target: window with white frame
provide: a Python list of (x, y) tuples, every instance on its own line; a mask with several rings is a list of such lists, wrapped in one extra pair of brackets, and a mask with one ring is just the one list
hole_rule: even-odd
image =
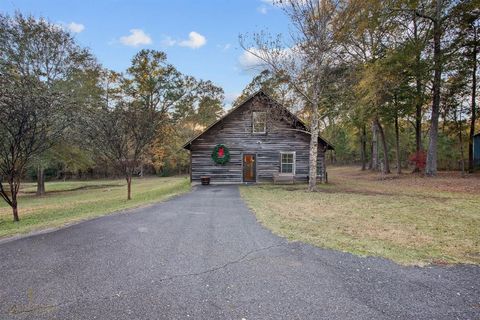
[(281, 155), (281, 164), (280, 173), (287, 174), (295, 174), (295, 152), (282, 152)]
[(253, 112), (252, 121), (252, 132), (257, 134), (266, 133), (266, 112)]

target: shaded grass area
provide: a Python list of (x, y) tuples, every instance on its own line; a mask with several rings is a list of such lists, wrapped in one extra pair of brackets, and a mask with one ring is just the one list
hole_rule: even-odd
[[(99, 189), (111, 187), (119, 187), (127, 185), (123, 180), (97, 180), (75, 181), (62, 181), (46, 182), (46, 188), (48, 193), (72, 191), (76, 190), (87, 189)], [(36, 183), (23, 183), (22, 185), (21, 194), (35, 194), (37, 189)]]
[(19, 205), (20, 222), (14, 224), (11, 209), (6, 203), (0, 201), (0, 238), (17, 234), (26, 233), (36, 230), (59, 226), (78, 221), (111, 213), (116, 211), (140, 206), (164, 200), (170, 197), (190, 190), (189, 178), (184, 177), (173, 177), (169, 178), (153, 178), (135, 179), (132, 183), (132, 200), (126, 201), (126, 180), (104, 180), (84, 181), (46, 182), (47, 195), (40, 197), (35, 196), (35, 185), (30, 183), (24, 184), (21, 190)]
[(441, 174), (436, 178), (429, 178), (408, 174), (381, 179), (377, 174), (359, 171), (356, 167), (329, 168), (330, 185), (319, 186), (319, 192), (307, 193), (305, 185), (284, 186), (262, 185), (241, 187), (241, 194), (256, 214), (259, 221), (274, 232), (291, 240), (299, 240), (319, 246), (358, 254), (385, 257), (405, 265), (416, 265), (452, 263), (480, 264), (480, 198), (478, 194), (480, 187), (480, 179), (478, 175), (464, 178), (452, 173)]

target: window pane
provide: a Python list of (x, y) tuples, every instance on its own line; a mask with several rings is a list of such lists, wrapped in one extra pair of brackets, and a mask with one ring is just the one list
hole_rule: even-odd
[(253, 112), (252, 123), (253, 121), (253, 132), (256, 133), (262, 133), (266, 132), (266, 113), (264, 112)]
[(293, 154), (289, 153), (285, 153), (283, 154), (282, 155), (282, 163), (294, 164), (293, 163)]
[(293, 173), (294, 171), (294, 153), (282, 153), (281, 156), (281, 173)]
[(293, 171), (293, 164), (282, 164), (282, 173), (292, 173)]

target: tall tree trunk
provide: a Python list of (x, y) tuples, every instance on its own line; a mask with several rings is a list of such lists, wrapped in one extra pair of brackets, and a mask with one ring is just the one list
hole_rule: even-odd
[(315, 105), (313, 108), (311, 124), (311, 133), (309, 153), (309, 180), (308, 191), (312, 192), (316, 190), (317, 166), (318, 150), (318, 146), (319, 126), (318, 107)]
[(127, 176), (126, 178), (127, 182), (127, 200), (131, 200), (131, 182), (132, 178), (131, 176)]
[(11, 199), (11, 205), (13, 213), (13, 218), (15, 223), (19, 221), (18, 208), (17, 196), (19, 188), (19, 178), (18, 181), (13, 177), (9, 180)]
[(471, 109), (470, 130), (469, 134), (468, 157), (468, 168), (470, 173), (473, 173), (474, 169), (474, 165), (473, 143), (475, 131), (476, 113), (476, 91), (477, 81), (476, 77), (477, 67), (477, 34), (478, 30), (474, 25), (474, 39), (473, 43), (474, 43), (472, 50), (472, 82), (471, 105)]
[(377, 142), (378, 134), (378, 129), (376, 121), (372, 121), (372, 142), (371, 161), (371, 167), (370, 169), (375, 171), (378, 170), (379, 166), (378, 155), (378, 140)]
[(458, 129), (458, 133), (460, 148), (461, 161), (460, 163), (462, 175), (463, 177), (465, 174), (465, 166), (464, 153), (463, 138), (463, 134), (462, 132), (463, 130), (461, 122), (461, 118), (460, 120), (457, 124)]
[(364, 171), (366, 170), (366, 164), (367, 166), (366, 159), (366, 142), (366, 126), (364, 125), (362, 126), (361, 141), (361, 158), (362, 166), (361, 170)]
[(18, 208), (17, 201), (15, 200), (12, 205), (12, 209), (13, 213), (14, 222), (18, 222), (19, 221)]
[[(420, 66), (421, 62), (421, 54), (420, 50), (417, 50), (416, 55), (416, 61), (415, 76), (416, 88), (415, 111), (415, 132), (416, 148), (416, 152), (417, 156), (420, 154), (423, 148), (422, 143), (422, 114), (423, 98), (421, 72)], [(419, 40), (418, 37), (418, 24), (417, 17), (414, 13), (413, 23), (414, 21), (414, 37), (418, 45)], [(418, 166), (418, 162), (415, 162), (414, 172), (420, 172), (420, 168)]]
[(442, 66), (442, 54), (441, 50), (442, 26), (441, 16), (442, 10), (442, 0), (436, 0), (435, 3), (436, 8), (435, 19), (433, 19), (433, 28), (434, 50), (433, 58), (434, 62), (433, 96), (431, 118), (431, 125), (429, 135), (429, 144), (427, 154), (426, 168), (425, 172), (427, 176), (435, 176), (437, 173), (437, 156), (438, 132), (440, 101), (440, 97)]
[[(415, 126), (416, 146), (416, 153), (417, 155), (421, 153), (423, 149), (422, 142), (422, 105), (417, 103), (416, 108), (416, 113), (415, 120), (416, 124)], [(419, 169), (416, 163), (415, 166), (414, 171), (419, 173), (420, 169), (420, 167)]]
[(396, 170), (397, 174), (401, 174), (402, 169), (401, 168), (401, 160), (399, 132), (398, 116), (398, 112), (396, 112), (395, 117), (395, 140), (396, 156), (397, 168)]
[(375, 119), (375, 120), (377, 128), (379, 133), (383, 151), (383, 173), (387, 174), (391, 173), (389, 165), (388, 152), (388, 150), (386, 141), (384, 131), (378, 118)]
[(45, 180), (44, 169), (42, 165), (38, 165), (37, 168), (37, 188), (36, 195), (39, 196), (45, 195)]
[(370, 144), (370, 155), (371, 153), (370, 159), (368, 164), (368, 168), (369, 170), (373, 170), (373, 139)]

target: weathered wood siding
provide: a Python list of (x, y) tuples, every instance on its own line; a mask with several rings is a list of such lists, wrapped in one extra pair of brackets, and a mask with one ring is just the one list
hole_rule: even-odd
[[(201, 176), (211, 176), (211, 183), (243, 183), (243, 173), (242, 154), (247, 153), (256, 154), (256, 170), (257, 182), (263, 182), (272, 181), (273, 174), (280, 171), (280, 152), (296, 152), (296, 180), (307, 180), (308, 172), (309, 146), (310, 137), (307, 133), (296, 130), (287, 121), (278, 119), (267, 121), (267, 134), (252, 134), (252, 111), (267, 111), (268, 118), (268, 107), (253, 105), (251, 101), (241, 106), (219, 122), (191, 143), (190, 149), (191, 155), (191, 177), (194, 182), (200, 181)], [(222, 165), (215, 164), (211, 157), (212, 150), (219, 143), (225, 144), (229, 149), (231, 157), (229, 163)], [(324, 169), (324, 153), (319, 142), (318, 166)]]

